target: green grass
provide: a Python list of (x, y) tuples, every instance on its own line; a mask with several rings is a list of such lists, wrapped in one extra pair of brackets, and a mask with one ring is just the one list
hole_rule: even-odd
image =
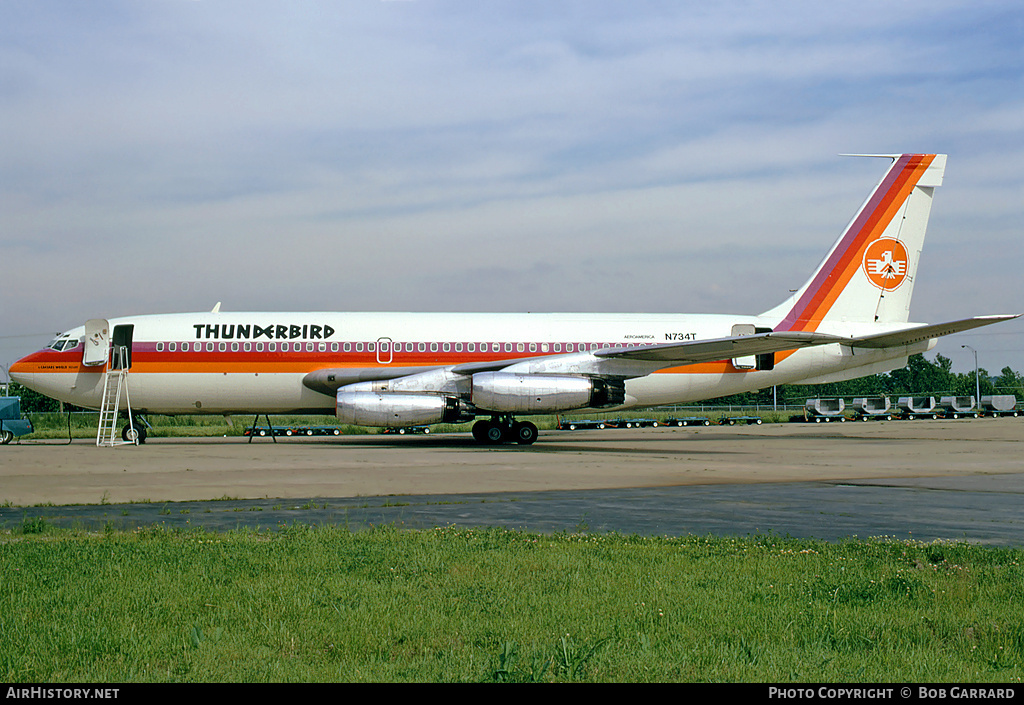
[(338, 528), (285, 527), (275, 532), (178, 532), (161, 529), (95, 534), (59, 530), (27, 518), (22, 531), (0, 536), (0, 678), (7, 682), (260, 681), (531, 681), (1019, 682), (1024, 671), (1024, 551), (945, 543), (927, 544), (887, 540), (826, 542), (777, 538), (661, 538), (576, 534), (540, 535), (503, 530), (349, 531)]

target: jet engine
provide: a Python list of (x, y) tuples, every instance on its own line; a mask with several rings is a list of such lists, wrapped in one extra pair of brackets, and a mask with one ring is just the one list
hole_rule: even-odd
[(624, 382), (599, 378), (495, 372), (484, 372), (472, 375), (471, 401), (476, 408), (492, 412), (516, 414), (547, 413), (589, 407), (604, 407), (622, 404), (625, 399)]
[(347, 391), (343, 388), (336, 393), (336, 416), (343, 422), (356, 425), (380, 427), (400, 427), (414, 425), (440, 423), (453, 423), (463, 420), (459, 400), (454, 397), (431, 394), (408, 394), (383, 392)]

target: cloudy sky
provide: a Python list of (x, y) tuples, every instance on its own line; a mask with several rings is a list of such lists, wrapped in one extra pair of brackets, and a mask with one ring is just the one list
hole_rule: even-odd
[[(945, 186), (938, 190), (915, 293), (912, 319), (925, 322), (1024, 310), (1024, 9), (1019, 0), (802, 2), (471, 0), (360, 1), (172, 0), (0, 2), (0, 367), (89, 318), (209, 309), (220, 300), (225, 310), (603, 311), (757, 313), (774, 305), (805, 280), (887, 167), (881, 160), (839, 158), (838, 153), (948, 152)], [(958, 371), (973, 370), (972, 346), (991, 373), (1007, 365), (1024, 372), (1024, 322), (1017, 320), (939, 343)]]

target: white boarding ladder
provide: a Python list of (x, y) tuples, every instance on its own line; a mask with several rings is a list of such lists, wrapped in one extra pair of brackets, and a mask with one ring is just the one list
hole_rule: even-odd
[[(127, 346), (112, 346), (104, 378), (104, 386), (102, 396), (96, 444), (109, 447), (137, 443), (128, 390)], [(124, 409), (128, 417), (129, 432), (128, 437), (134, 440), (121, 440), (117, 430), (122, 390), (124, 398)]]

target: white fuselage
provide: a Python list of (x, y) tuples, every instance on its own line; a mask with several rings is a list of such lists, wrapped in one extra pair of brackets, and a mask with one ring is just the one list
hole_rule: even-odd
[[(335, 396), (307, 387), (302, 380), (322, 368), (381, 374), (401, 367), (402, 375), (463, 364), (522, 360), (524, 370), (549, 374), (616, 375), (627, 376), (625, 408), (688, 402), (789, 383), (834, 381), (887, 371), (905, 365), (907, 356), (931, 348), (931, 341), (895, 348), (868, 350), (835, 344), (775, 354), (771, 370), (744, 369), (742, 362), (729, 360), (665, 368), (654, 364), (641, 375), (614, 368), (618, 361), (598, 360), (590, 353), (602, 348), (707, 340), (729, 337), (738, 323), (769, 331), (780, 321), (756, 316), (661, 314), (465, 313), (260, 313), (142, 314), (108, 321), (112, 330), (131, 325), (130, 399), (133, 410), (159, 414), (334, 413)], [(64, 333), (51, 347), (22, 359), (11, 368), (12, 378), (46, 395), (87, 408), (100, 407), (104, 367), (83, 365), (84, 326)], [(877, 324), (831, 323), (818, 331), (845, 337), (879, 329)]]

